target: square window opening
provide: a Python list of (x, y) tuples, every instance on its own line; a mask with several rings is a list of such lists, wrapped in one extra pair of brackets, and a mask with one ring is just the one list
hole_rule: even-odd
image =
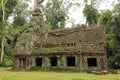
[(97, 65), (97, 59), (95, 58), (89, 58), (87, 59), (88, 67), (96, 67)]
[(71, 67), (75, 67), (75, 57), (67, 57), (67, 66)]
[(36, 66), (41, 67), (42, 65), (42, 58), (36, 58)]
[(57, 57), (51, 57), (50, 59), (50, 63), (51, 67), (57, 67)]

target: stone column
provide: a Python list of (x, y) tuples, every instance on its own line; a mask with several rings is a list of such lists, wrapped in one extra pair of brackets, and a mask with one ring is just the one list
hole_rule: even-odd
[(50, 68), (50, 60), (49, 56), (46, 56), (46, 68)]
[(84, 67), (83, 64), (83, 58), (81, 53), (79, 57), (80, 59), (80, 65), (79, 63), (80, 70), (81, 70), (85, 69), (82, 67)]
[(61, 68), (61, 56), (57, 56), (57, 65), (58, 63), (57, 67), (60, 68)]
[(75, 61), (77, 62), (75, 62), (77, 70), (79, 71), (80, 69), (80, 63), (81, 65), (80, 61), (81, 63), (80, 56), (79, 54), (75, 56)]
[(35, 57), (31, 57), (31, 64), (32, 62), (31, 67), (35, 67), (36, 65)]
[(66, 61), (66, 56), (64, 54), (62, 57), (62, 61), (63, 65), (62, 68), (66, 69), (67, 68)]

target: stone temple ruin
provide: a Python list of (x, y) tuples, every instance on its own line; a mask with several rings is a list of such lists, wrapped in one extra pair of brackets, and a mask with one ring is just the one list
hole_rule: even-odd
[(49, 31), (45, 28), (44, 23), (42, 16), (42, 13), (40, 9), (36, 7), (33, 14), (31, 15), (33, 16), (29, 24), (29, 28), (23, 32), (19, 38), (18, 37), (12, 56), (13, 54), (13, 69), (16, 70), (21, 70), (33, 68), (33, 67), (36, 68), (56, 69), (73, 70), (79, 71), (94, 70), (106, 70), (107, 68), (106, 48), (105, 35), (104, 28), (100, 26), (92, 27), (84, 28), (86, 27), (78, 27), (67, 29), (58, 29), (50, 31)]

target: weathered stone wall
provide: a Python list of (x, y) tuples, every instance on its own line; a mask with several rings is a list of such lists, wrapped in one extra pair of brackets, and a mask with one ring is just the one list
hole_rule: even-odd
[[(37, 67), (36, 64), (36, 58), (42, 57), (42, 64), (41, 68), (54, 69), (66, 69), (64, 70), (70, 69), (79, 71), (92, 70), (96, 70), (107, 69), (106, 47), (105, 38), (104, 28), (102, 27), (89, 27), (87, 28), (83, 27), (79, 27), (68, 29), (59, 29), (51, 31), (48, 32), (48, 31), (44, 25), (44, 21), (42, 15), (42, 13), (40, 9), (36, 7), (35, 10), (32, 15), (33, 16), (29, 24), (29, 28), (23, 32), (19, 38), (17, 40), (13, 53), (13, 69), (15, 70), (19, 70), (28, 69), (33, 67)], [(75, 58), (75, 66), (71, 67), (72, 66), (67, 66), (67, 62), (66, 57), (68, 57), (69, 56), (74, 56)], [(95, 58), (97, 62), (96, 61), (97, 66), (91, 67), (88, 66), (88, 62), (87, 59), (90, 58)], [(52, 56), (57, 57), (57, 66), (55, 67), (50, 66), (50, 57), (54, 57)], [(38, 5), (38, 1), (36, 4)]]
[[(105, 55), (98, 54), (100, 55), (92, 54), (93, 55), (86, 54), (76, 53), (78, 54), (73, 53), (69, 54), (71, 53), (67, 54), (60, 54), (62, 55), (58, 54), (54, 55), (53, 54), (49, 55), (36, 55), (28, 56), (22, 57), (24, 56), (19, 57), (21, 56), (14, 57), (15, 62), (14, 60), (14, 62), (15, 66), (13, 67), (15, 71), (16, 70), (21, 70), (29, 68), (27, 69), (29, 69), (33, 67), (34, 68), (38, 67), (40, 68), (49, 69), (53, 70), (51, 69), (57, 69), (70, 70), (81, 71), (85, 71), (89, 70), (87, 71), (98, 70), (103, 70), (107, 69), (106, 60), (106, 59)], [(87, 59), (89, 58), (96, 58), (97, 62), (96, 64), (98, 65), (96, 66), (89, 67), (88, 64)], [(67, 66), (67, 57), (75, 57), (75, 66)], [(57, 57), (57, 66), (53, 67), (52, 65), (51, 67), (50, 58), (53, 57)], [(21, 58), (25, 58), (26, 62), (25, 64), (25, 68), (21, 68), (20, 66), (21, 64), (19, 59)], [(42, 66), (36, 66), (36, 58), (42, 58)]]
[(30, 54), (32, 51), (34, 45), (37, 39), (41, 37), (41, 34), (43, 37), (46, 31), (44, 24), (44, 22), (42, 16), (41, 10), (38, 8), (36, 8), (33, 14), (33, 16), (30, 22), (29, 27), (28, 29), (23, 32), (17, 40), (17, 42), (14, 49), (13, 54), (14, 55), (15, 55), (19, 54), (17, 55), (22, 54)]

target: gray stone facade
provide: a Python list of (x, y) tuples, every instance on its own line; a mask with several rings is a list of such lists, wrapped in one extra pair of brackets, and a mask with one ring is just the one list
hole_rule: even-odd
[(100, 26), (89, 27), (87, 28), (83, 27), (79, 27), (67, 29), (60, 29), (49, 31), (45, 28), (44, 23), (42, 16), (41, 10), (38, 8), (36, 8), (33, 14), (33, 16), (29, 24), (29, 28), (23, 32), (19, 38), (17, 40), (13, 53), (13, 69), (16, 70), (21, 70), (33, 68), (39, 68), (54, 69), (73, 70), (79, 71), (94, 70), (106, 70), (107, 68), (106, 46), (105, 37), (104, 28)]

